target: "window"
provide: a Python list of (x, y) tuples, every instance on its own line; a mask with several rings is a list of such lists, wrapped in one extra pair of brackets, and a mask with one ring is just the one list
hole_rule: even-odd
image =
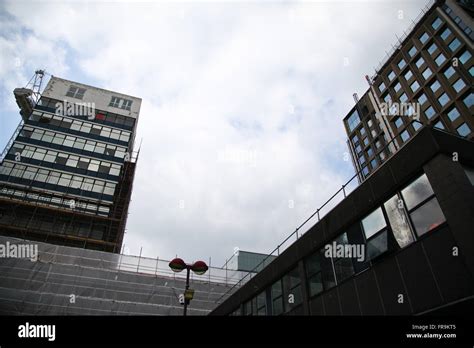
[(118, 165), (114, 164), (111, 165), (110, 175), (118, 176), (120, 173), (120, 168), (122, 168)]
[(449, 44), (448, 48), (449, 47), (452, 52), (456, 51), (459, 47), (461, 45), (460, 41), (456, 38)]
[(359, 162), (361, 165), (364, 164), (366, 160), (364, 155), (362, 154), (364, 153), (361, 153), (359, 158)]
[(418, 98), (418, 103), (419, 101), (420, 105), (423, 105), (427, 100), (427, 98), (425, 94), (421, 94)]
[(469, 135), (472, 132), (466, 123), (464, 123), (456, 129), (457, 133), (461, 136), (465, 137)]
[(445, 128), (441, 120), (439, 121), (436, 123), (435, 123), (433, 127), (436, 128), (444, 130)]
[(283, 302), (282, 285), (281, 280), (276, 281), (271, 287), (272, 310), (272, 315), (278, 315), (282, 314), (284, 310), (283, 307)]
[(86, 90), (86, 89), (73, 86), (70, 86), (68, 91), (66, 94), (66, 96), (72, 97), (78, 99), (83, 99), (84, 94)]
[(416, 210), (410, 214), (412, 221), (418, 236), (420, 236), (430, 231), (438, 226), (444, 222), (445, 218), (436, 198), (433, 198), (427, 202)]
[(433, 44), (429, 46), (428, 50), (427, 50), (430, 55), (434, 55), (432, 54), (437, 50), (437, 46), (434, 42)]
[(419, 130), (422, 126), (422, 124), (418, 121), (414, 121), (413, 120), (412, 125), (415, 131)]
[(450, 100), (447, 94), (445, 93), (444, 93), (438, 98), (438, 102), (439, 102), (441, 106), (445, 106)]
[(394, 89), (397, 93), (401, 88), (401, 86), (400, 82), (397, 82), (395, 86), (394, 85)]
[(418, 82), (418, 81), (415, 80), (411, 85), (410, 87), (413, 92), (415, 92), (420, 86)]
[(457, 80), (453, 85), (454, 90), (459, 93), (466, 85), (464, 81), (461, 78)]
[(441, 66), (446, 60), (445, 56), (441, 53), (440, 53), (435, 60), (436, 64), (439, 66)]
[(68, 156), (64, 154), (58, 153), (58, 154), (55, 161), (56, 164), (65, 165), (66, 165), (67, 160)]
[(473, 76), (474, 76), (474, 66), (472, 66), (469, 70), (470, 75)]
[(373, 156), (373, 152), (372, 148), (370, 148), (367, 150), (367, 154), (369, 158)]
[(435, 111), (431, 105), (429, 108), (425, 110), (425, 114), (428, 119), (430, 119), (435, 115)]
[(371, 162), (370, 162), (373, 169), (377, 168), (378, 165), (377, 160), (375, 157)]
[(416, 54), (417, 50), (415, 46), (412, 46), (410, 50), (408, 52), (409, 56), (412, 57)]
[(404, 76), (407, 81), (413, 76), (413, 72), (412, 74), (411, 70), (408, 70), (405, 74)]
[(403, 122), (401, 118), (399, 116), (394, 122), (395, 126), (398, 128), (400, 128), (403, 124)]
[(432, 72), (430, 68), (428, 66), (423, 72), (422, 74), (426, 81), (427, 80), (428, 80), (431, 75), (432, 77)]
[(74, 167), (74, 168), (77, 167), (77, 162), (78, 164), (79, 157), (71, 155), (70, 155), (66, 163), (67, 166)]
[(81, 158), (78, 163), (77, 168), (83, 169), (86, 170), (88, 169), (90, 159), (89, 161), (89, 159)]
[(415, 62), (417, 63), (415, 63), (418, 68), (419, 68), (423, 65), (425, 61), (424, 61), (423, 57), (421, 57)]
[(358, 113), (357, 110), (354, 110), (352, 114), (349, 117), (347, 121), (347, 124), (350, 132), (351, 132), (358, 126), (360, 122), (360, 118)]
[(434, 92), (435, 92), (441, 87), (439, 81), (435, 80), (430, 86), (431, 90)]
[[(283, 286), (286, 309), (287, 312), (299, 305), (302, 301), (301, 282), (298, 270), (298, 267), (295, 267), (283, 277)], [(293, 297), (293, 301), (289, 301), (291, 295)]]
[(466, 51), (463, 52), (459, 58), (459, 61), (463, 64), (465, 64), (472, 56), (470, 52), (466, 50)]
[(406, 65), (406, 63), (404, 59), (401, 59), (398, 64), (399, 69), (403, 69)]
[(472, 93), (470, 93), (470, 94), (466, 96), (463, 100), (463, 101), (467, 108), (470, 108), (474, 103), (474, 94)]
[(400, 101), (403, 103), (405, 103), (408, 99), (407, 95), (405, 94), (407, 93), (403, 93), (400, 97)]
[(369, 143), (369, 141), (367, 137), (366, 136), (363, 140), (364, 145), (367, 146)]
[(257, 308), (257, 315), (259, 316), (263, 316), (267, 315), (266, 306), (266, 292), (264, 291), (257, 295), (257, 302), (256, 300)]
[(362, 224), (363, 230), (367, 240), (367, 250), (366, 252), (369, 259), (371, 260), (375, 258), (383, 253), (388, 250), (388, 243), (386, 226), (386, 222), (381, 208), (379, 207), (374, 211), (362, 220)]
[(455, 108), (457, 107), (453, 107), (447, 114), (449, 119), (451, 120), (451, 122), (455, 121), (460, 115), (459, 111)]
[(130, 111), (131, 109), (132, 101), (126, 99), (113, 96), (112, 96), (110, 101), (109, 106), (117, 108), (125, 109)]
[(365, 166), (362, 170), (363, 175), (366, 177), (368, 176), (369, 172), (369, 170), (367, 166)]
[(366, 134), (366, 131), (364, 127), (362, 126), (359, 131), (362, 137)]
[(440, 208), (437, 200), (434, 196), (434, 192), (425, 173), (401, 191), (401, 194), (404, 200), (417, 235), (420, 236), (436, 227), (445, 221), (444, 216)]
[[(354, 274), (354, 269), (352, 261), (352, 257), (345, 257), (348, 255), (342, 255), (342, 257), (337, 257), (336, 255), (332, 255), (332, 259), (335, 273), (337, 281), (341, 282), (349, 277)], [(337, 246), (341, 245), (342, 246), (349, 244), (348, 238), (347, 237), (347, 233), (344, 233), (334, 240)], [(356, 258), (356, 255), (353, 256)]]
[(392, 71), (391, 70), (388, 74), (388, 78), (391, 82), (395, 77), (395, 73)]
[(388, 221), (392, 230), (392, 232), (399, 246), (402, 248), (410, 244), (414, 241), (414, 237), (411, 230), (406, 213), (403, 201), (396, 193), (395, 195), (384, 203), (384, 207), (387, 214)]
[(319, 250), (306, 259), (305, 263), (308, 282), (308, 288), (310, 297), (318, 294), (323, 291), (323, 287), (321, 267), (321, 254)]
[(385, 82), (381, 82), (379, 85), (379, 87), (378, 87), (380, 92), (382, 92), (385, 88), (386, 87), (384, 83)]
[(434, 193), (426, 175), (424, 174), (418, 178), (405, 188), (401, 191), (402, 197), (403, 197), (408, 210), (410, 210), (433, 195)]
[(432, 25), (433, 29), (438, 29), (443, 22), (442, 21), (439, 17), (435, 17), (437, 18), (433, 21), (431, 25)]
[(409, 138), (410, 136), (407, 130), (403, 131), (400, 135), (400, 136), (403, 142), (406, 142)]
[(362, 150), (361, 146), (359, 143), (356, 147), (356, 149), (355, 149), (357, 153), (360, 153)]
[(419, 38), (420, 41), (423, 45), (429, 38), (429, 36), (426, 32), (422, 34)]
[(386, 224), (381, 208), (377, 208), (376, 210), (371, 213), (362, 220), (362, 224), (365, 236), (368, 239), (377, 233), (382, 229), (386, 227)]
[(440, 35), (443, 40), (446, 40), (449, 36), (451, 33), (450, 29), (448, 28), (446, 28), (442, 33), (441, 35)]
[(455, 73), (455, 69), (451, 66), (449, 66), (444, 72), (445, 77), (448, 79)]

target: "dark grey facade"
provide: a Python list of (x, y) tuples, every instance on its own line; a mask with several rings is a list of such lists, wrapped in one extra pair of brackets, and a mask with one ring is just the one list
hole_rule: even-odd
[[(433, 1), (432, 6), (426, 11), (403, 40), (397, 43), (395, 49), (373, 77), (367, 77), (370, 87), (344, 119), (345, 128), (348, 135), (348, 145), (356, 172), (360, 171), (359, 182), (363, 181), (382, 163), (420, 130), (424, 125), (430, 125), (470, 139), (474, 139), (474, 95), (471, 88), (474, 72), (472, 17), (474, 13), (474, 7), (458, 1)], [(391, 145), (385, 149), (386, 143), (393, 141)]]
[[(425, 126), (374, 173), (299, 239), (213, 311), (211, 315), (299, 315), (404, 315), (441, 312), (454, 314), (462, 306), (474, 300), (474, 237), (472, 230), (474, 223), (474, 141)], [(337, 255), (325, 256), (325, 247), (334, 243), (338, 245), (359, 245), (365, 248), (365, 260)]]

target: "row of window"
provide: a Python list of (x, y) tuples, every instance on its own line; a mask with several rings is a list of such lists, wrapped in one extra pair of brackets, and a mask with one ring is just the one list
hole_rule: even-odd
[(458, 26), (466, 35), (470, 37), (471, 40), (474, 40), (474, 34), (471, 27), (465, 24), (461, 18), (455, 14), (449, 6), (443, 3), (442, 8), (453, 20)]
[[(326, 290), (335, 286), (351, 276), (368, 268), (386, 254), (404, 248), (412, 243), (418, 238), (444, 223), (445, 219), (426, 174), (423, 174), (394, 195), (384, 203), (319, 250), (304, 259), (308, 293), (310, 297), (315, 296)], [(244, 314), (268, 314), (277, 315), (290, 310), (301, 303), (301, 282), (298, 269), (294, 268), (281, 279), (275, 282), (272, 286), (257, 297), (244, 304)], [(327, 254), (327, 250), (334, 245), (350, 252), (340, 254)], [(260, 310), (258, 303), (266, 298), (266, 311)], [(238, 315), (241, 309), (237, 309), (233, 314)]]
[[(114, 96), (112, 96), (109, 105), (110, 106), (130, 111), (132, 103), (132, 100), (127, 99)], [(72, 97), (78, 99), (83, 99), (83, 97), (87, 89), (71, 85), (68, 90), (66, 94), (66, 96)]]
[(8, 154), (15, 156), (18, 154), (25, 158), (33, 159), (40, 162), (40, 165), (48, 163), (52, 163), (61, 165), (72, 168), (78, 168), (92, 172), (101, 173), (113, 176), (119, 176), (121, 168), (120, 165), (105, 161), (94, 160), (89, 158), (41, 148), (34, 146), (21, 144), (15, 142), (11, 148)]
[(24, 126), (20, 132), (21, 137), (29, 138), (47, 143), (51, 143), (75, 149), (98, 153), (99, 154), (104, 154), (108, 156), (112, 156), (123, 160), (126, 155), (126, 148), (114, 145), (103, 143), (74, 136), (71, 136), (28, 126)]
[(110, 206), (81, 201), (82, 200), (72, 200), (69, 198), (65, 198), (61, 196), (57, 196), (50, 194), (41, 194), (29, 191), (24, 191), (19, 189), (7, 188), (5, 187), (0, 190), (0, 195), (24, 201), (31, 201), (41, 205), (56, 207), (73, 209), (79, 211), (92, 213), (103, 216), (108, 216), (110, 212)]
[[(116, 184), (98, 179), (94, 179), (55, 171), (53, 170), (43, 169), (26, 165), (4, 161), (0, 168), (0, 175), (4, 175), (9, 177), (13, 177), (27, 180), (33, 182), (49, 184), (59, 186), (67, 189), (69, 188), (111, 196), (114, 194)], [(64, 192), (64, 189), (57, 189), (61, 192)]]
[(81, 221), (76, 218), (74, 219), (57, 216), (50, 214), (43, 214), (39, 213), (35, 214), (33, 219), (31, 214), (23, 212), (15, 215), (4, 214), (0, 216), (0, 225), (8, 225), (23, 229), (43, 231), (49, 235), (68, 235), (114, 242), (114, 236), (110, 234), (110, 229), (105, 222)]
[(105, 138), (123, 141), (127, 143), (129, 142), (131, 133), (127, 131), (123, 131), (105, 126), (99, 125), (89, 122), (75, 119), (63, 116), (53, 115), (49, 113), (35, 110), (30, 116), (28, 120), (42, 124), (46, 124), (66, 130), (72, 130), (86, 134), (91, 134)]
[[(133, 129), (135, 122), (134, 118), (121, 115), (114, 113), (95, 109), (94, 111), (95, 113), (94, 122), (104, 123), (105, 122), (110, 123), (117, 127), (122, 128)], [(63, 102), (56, 99), (42, 97), (38, 102), (38, 106), (43, 109), (45, 108), (52, 111), (55, 114), (57, 109), (56, 107), (57, 103), (63, 104)], [(90, 115), (74, 115), (85, 117)]]

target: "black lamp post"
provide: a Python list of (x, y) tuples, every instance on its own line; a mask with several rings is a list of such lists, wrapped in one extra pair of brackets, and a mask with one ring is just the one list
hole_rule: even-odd
[(185, 269), (187, 270), (186, 281), (186, 286), (184, 294), (184, 311), (183, 315), (186, 316), (187, 312), (187, 306), (192, 298), (195, 290), (189, 289), (189, 282), (190, 270), (199, 275), (203, 274), (209, 269), (205, 262), (201, 261), (197, 261), (193, 264), (187, 264), (180, 258), (176, 258), (169, 262), (169, 267), (175, 272), (180, 272)]

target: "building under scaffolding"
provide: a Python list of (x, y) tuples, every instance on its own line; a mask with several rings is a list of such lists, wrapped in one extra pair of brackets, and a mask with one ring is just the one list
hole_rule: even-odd
[(51, 77), (44, 91), (40, 93), (44, 71), (39, 70), (26, 88), (15, 89), (14, 94), (20, 109), (22, 120), (7, 145), (0, 158), (0, 235), (15, 237), (57, 244), (119, 253), (122, 245), (138, 154), (133, 152), (134, 138), (142, 99), (54, 77)]
[[(38, 252), (34, 259), (15, 257), (0, 257), (0, 315), (182, 315), (183, 307), (178, 299), (185, 286), (185, 274), (172, 272), (168, 265), (169, 261), (165, 260), (140, 257), (36, 242), (0, 236), (0, 246), (37, 246)], [(191, 273), (190, 286), (195, 290), (194, 297), (188, 308), (188, 315), (205, 315), (215, 308), (217, 301), (243, 277), (243, 273), (230, 272), (222, 268), (209, 267), (208, 272), (200, 277)]]

